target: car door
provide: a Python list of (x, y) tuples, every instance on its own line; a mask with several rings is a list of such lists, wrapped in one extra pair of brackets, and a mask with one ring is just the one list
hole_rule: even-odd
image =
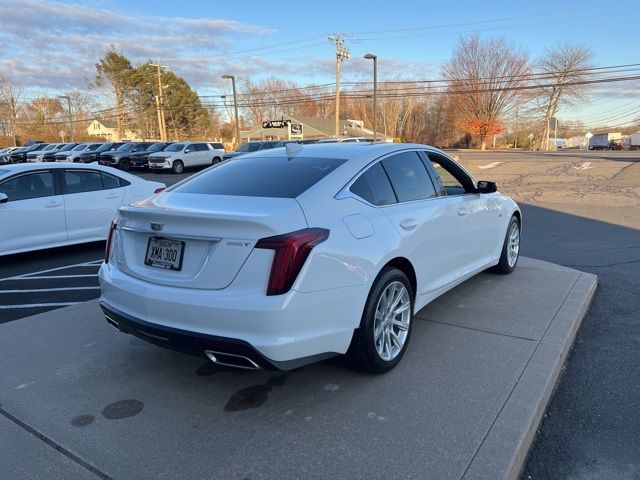
[(403, 237), (414, 256), (418, 286), (418, 293), (425, 294), (445, 286), (460, 276), (461, 260), (458, 248), (458, 230), (455, 209), (457, 200), (438, 196), (436, 189), (418, 152), (414, 151), (405, 151), (382, 159), (381, 164), (393, 187), (397, 200), (396, 204), (384, 207), (383, 210), (397, 230)]
[(213, 153), (210, 149), (208, 144), (204, 143), (196, 143), (195, 146), (197, 153), (198, 165), (211, 165), (213, 157)]
[(188, 144), (183, 151), (184, 165), (186, 167), (190, 167), (194, 166), (198, 164), (197, 155), (198, 157), (198, 152), (196, 151), (195, 144)]
[(459, 245), (462, 253), (464, 266), (463, 275), (471, 273), (485, 266), (491, 262), (495, 249), (497, 238), (498, 214), (498, 203), (496, 199), (496, 194), (481, 194), (477, 192), (475, 181), (458, 163), (444, 155), (429, 151), (425, 153), (431, 161), (439, 188), (446, 192), (447, 197), (454, 197), (458, 199), (456, 206), (456, 214), (458, 222)]
[(37, 248), (61, 243), (67, 241), (67, 234), (64, 211), (64, 198), (60, 190), (60, 186), (56, 184), (54, 173), (50, 169), (19, 174), (5, 180), (0, 181), (0, 192), (7, 195), (8, 201), (0, 204), (0, 251), (8, 251), (20, 249)]
[(106, 238), (109, 225), (115, 216), (124, 196), (124, 188), (120, 186), (117, 178), (97, 170), (71, 169), (65, 169), (62, 176), (65, 201), (65, 215), (68, 233), (70, 240), (97, 238)]

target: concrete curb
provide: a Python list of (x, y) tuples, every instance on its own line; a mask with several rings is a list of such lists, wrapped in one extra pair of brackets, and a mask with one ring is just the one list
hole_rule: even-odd
[(556, 386), (562, 366), (569, 352), (581, 323), (589, 308), (597, 289), (597, 276), (581, 272), (567, 296), (555, 315), (509, 396), (482, 443), (471, 463), (462, 478), (466, 480), (477, 479), (518, 479), (524, 466), (529, 451), (544, 413)]

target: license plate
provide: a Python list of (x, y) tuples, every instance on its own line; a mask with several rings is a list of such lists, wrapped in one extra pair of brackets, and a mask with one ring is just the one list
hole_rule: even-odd
[(158, 237), (153, 237), (149, 239), (145, 260), (145, 265), (171, 270), (180, 271), (182, 267), (183, 256), (185, 243), (184, 241), (171, 240)]

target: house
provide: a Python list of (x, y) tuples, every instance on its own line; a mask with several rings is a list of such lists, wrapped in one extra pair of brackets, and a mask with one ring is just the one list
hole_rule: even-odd
[[(263, 128), (265, 123), (253, 126), (248, 129), (240, 131), (241, 143), (253, 140), (264, 140), (273, 139), (278, 140), (301, 139), (316, 139), (331, 138), (335, 136), (335, 118), (325, 118), (305, 117), (295, 118), (288, 115), (281, 115), (280, 118), (270, 119), (270, 122), (277, 124), (278, 128)], [(373, 139), (374, 134), (372, 130), (364, 128), (364, 122), (360, 120), (346, 119), (341, 119), (339, 124), (341, 136), (350, 137), (363, 137)], [(393, 137), (379, 133), (375, 136), (380, 141), (393, 142)]]
[[(98, 136), (110, 141), (119, 141), (123, 139), (118, 136), (118, 134), (116, 122), (112, 120), (102, 120), (94, 119), (87, 128), (88, 135), (94, 136)], [(125, 130), (124, 138), (132, 138), (137, 137), (135, 133), (128, 130)]]

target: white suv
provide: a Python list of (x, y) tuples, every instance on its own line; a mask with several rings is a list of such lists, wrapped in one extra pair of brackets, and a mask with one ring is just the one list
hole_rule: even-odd
[(149, 169), (169, 169), (174, 173), (182, 173), (185, 167), (203, 166), (212, 165), (221, 161), (224, 154), (224, 149), (214, 149), (211, 144), (204, 142), (179, 142), (170, 145), (163, 151), (148, 156)]

